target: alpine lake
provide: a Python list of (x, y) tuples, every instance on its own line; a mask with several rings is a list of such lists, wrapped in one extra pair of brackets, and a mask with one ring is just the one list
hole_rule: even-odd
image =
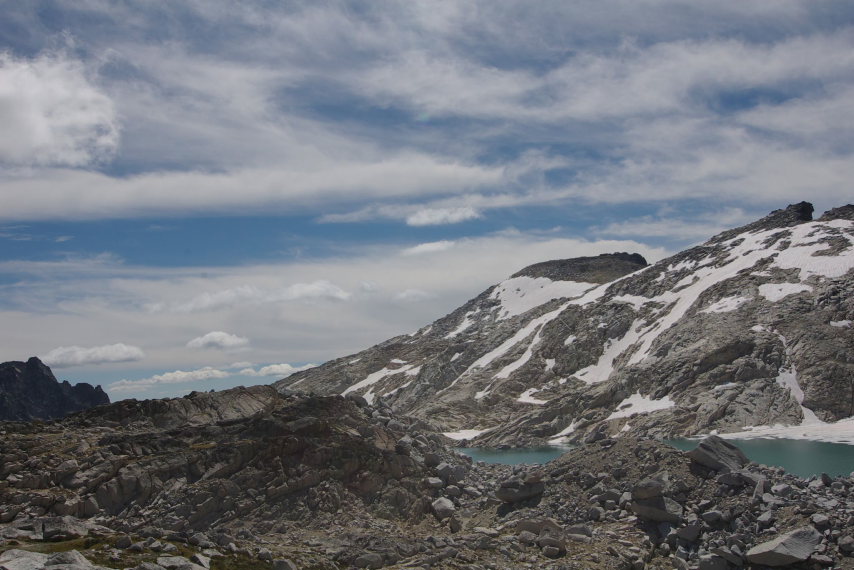
[[(854, 445), (794, 439), (783, 439), (757, 438), (755, 439), (730, 440), (740, 448), (750, 460), (760, 464), (781, 467), (791, 474), (806, 478), (823, 473), (833, 476), (848, 475), (854, 472)], [(543, 464), (555, 459), (571, 449), (571, 446), (543, 446), (541, 447), (500, 449), (490, 448), (458, 448), (459, 452), (469, 456), (475, 461), (513, 465), (518, 464)], [(699, 440), (682, 439), (670, 439), (663, 442), (684, 451), (695, 449)]]

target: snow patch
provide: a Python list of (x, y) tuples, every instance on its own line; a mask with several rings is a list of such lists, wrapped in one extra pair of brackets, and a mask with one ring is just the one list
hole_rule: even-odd
[(569, 335), (571, 336), (567, 337), (563, 344), (566, 346), (568, 346), (574, 343), (577, 339), (576, 335)]
[(461, 430), (454, 432), (443, 432), (443, 435), (451, 439), (455, 440), (459, 440), (470, 439), (478, 436), (483, 433), (487, 432), (490, 428), (485, 429), (473, 429)]
[(522, 314), (534, 308), (556, 299), (565, 298), (578, 298), (598, 285), (591, 283), (568, 281), (556, 281), (543, 277), (534, 278), (525, 276), (511, 278), (495, 286), (490, 298), (500, 301), (500, 307), (498, 319), (501, 320)]
[(533, 398), (532, 395), (541, 390), (534, 388), (530, 388), (522, 393), (516, 400), (517, 402), (538, 405), (544, 405), (549, 401)]
[(818, 441), (833, 443), (854, 444), (854, 416), (832, 423), (808, 424), (797, 426), (789, 426), (779, 425), (750, 427), (738, 432), (719, 434), (723, 439), (750, 439), (765, 438), (774, 439), (779, 438)]
[[(349, 387), (340, 394), (344, 396), (350, 393), (367, 387), (372, 386), (381, 380), (387, 377), (403, 373), (407, 373), (415, 367), (410, 364), (397, 368), (391, 368), (385, 367), (375, 372), (370, 374), (363, 380)], [(373, 404), (374, 396), (372, 387), (367, 393), (363, 394), (363, 396), (369, 404)], [(416, 370), (415, 374), (419, 373)]]
[[(791, 243), (789, 247), (778, 254), (773, 265), (783, 269), (799, 269), (801, 281), (813, 276), (829, 278), (839, 278), (854, 268), (854, 249), (851, 245), (851, 238), (843, 232), (833, 231), (846, 229), (850, 231), (854, 223), (849, 220), (833, 220), (829, 222), (815, 222), (800, 224), (791, 229)], [(823, 238), (841, 236), (846, 238), (849, 242), (849, 247), (835, 255), (814, 255), (830, 248), (830, 244), (818, 241)]]
[(852, 320), (843, 320), (839, 321), (832, 321), (828, 324), (833, 327), (840, 328), (851, 328), (852, 324)]
[(556, 364), (556, 359), (545, 359), (546, 364), (545, 369), (546, 372), (553, 370)]
[(617, 340), (613, 339), (609, 339), (604, 346), (604, 350), (597, 363), (593, 364), (575, 372), (573, 376), (588, 384), (592, 384), (602, 382), (608, 379), (614, 368), (614, 360), (619, 356), (627, 349), (638, 341), (637, 329), (642, 325), (642, 321), (636, 319), (630, 327), (628, 332), (621, 338)]
[(703, 313), (721, 313), (733, 311), (737, 309), (743, 304), (751, 300), (750, 298), (738, 296), (734, 296), (730, 297), (726, 297), (719, 300), (701, 311)]
[(453, 338), (457, 336), (473, 325), (475, 321), (471, 318), (475, 313), (475, 311), (470, 311), (465, 314), (463, 319), (456, 329), (455, 329), (443, 337), (445, 339), (449, 339)]
[(811, 286), (805, 284), (783, 283), (776, 283), (774, 284), (763, 284), (758, 287), (760, 295), (772, 302), (776, 302), (790, 295), (813, 290)]
[(572, 434), (575, 430), (577, 426), (577, 421), (572, 421), (569, 425), (554, 436), (548, 440), (549, 444), (558, 444), (565, 440), (568, 435)]
[(640, 392), (636, 392), (618, 404), (617, 408), (606, 420), (628, 417), (634, 414), (642, 414), (649, 413), (660, 410), (668, 409), (676, 405), (667, 395), (658, 401), (641, 395)]
[(727, 383), (726, 383), (714, 386), (712, 389), (713, 392), (719, 392), (727, 390), (731, 388), (737, 387), (739, 384), (733, 382), (729, 382)]
[(797, 377), (797, 371), (793, 362), (791, 362), (791, 352), (786, 338), (781, 333), (776, 333), (783, 344), (789, 365), (780, 367), (776, 380), (777, 384), (788, 389), (793, 397), (801, 408), (803, 419), (800, 425), (816, 425), (825, 424), (815, 414), (813, 411), (803, 406), (804, 394), (802, 389), (799, 384)]

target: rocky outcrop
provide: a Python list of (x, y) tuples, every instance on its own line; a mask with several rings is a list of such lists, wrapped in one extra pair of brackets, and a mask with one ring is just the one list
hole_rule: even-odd
[(648, 265), (646, 259), (639, 254), (621, 253), (605, 254), (597, 256), (548, 261), (531, 265), (512, 275), (511, 279), (520, 277), (541, 278), (546, 278), (552, 281), (569, 281), (587, 283), (606, 283), (638, 270), (642, 269)]
[(756, 222), (719, 234), (703, 244), (646, 267), (639, 256), (625, 254), (549, 262), (524, 269), (428, 327), (279, 381), (277, 388), (332, 394), (360, 394), (371, 402), (384, 401), (396, 411), (435, 422), (448, 431), (476, 437), (476, 445), (490, 446), (592, 441), (623, 433), (662, 437), (732, 432), (772, 425), (800, 426), (837, 421), (854, 415), (854, 338), (849, 332), (854, 323), (854, 205), (835, 208), (813, 222), (811, 204), (803, 202), (775, 211)]
[(26, 362), (15, 361), (0, 363), (0, 420), (13, 421), (46, 420), (64, 417), (70, 413), (109, 403), (109, 398), (100, 386), (94, 387), (86, 382), (73, 385), (66, 381), (59, 382), (48, 367), (34, 356)]
[[(429, 430), (428, 424), (393, 417), (389, 409), (361, 407), (353, 400), (339, 397), (283, 396), (267, 385), (156, 401), (124, 401), (84, 412), (40, 428), (29, 424), (7, 423), (0, 445), (0, 504), (0, 520), (25, 516), (106, 517), (131, 530), (156, 520), (161, 529), (187, 532), (235, 520), (269, 529), (274, 520), (324, 521), (323, 515), (342, 511), (352, 517), (367, 516), (420, 518), (429, 508), (421, 500), (422, 479), (434, 473), (425, 464), (424, 454), (442, 459), (447, 481), (458, 481), (467, 470), (438, 443), (444, 438)], [(46, 522), (40, 529), (45, 540), (51, 532)]]

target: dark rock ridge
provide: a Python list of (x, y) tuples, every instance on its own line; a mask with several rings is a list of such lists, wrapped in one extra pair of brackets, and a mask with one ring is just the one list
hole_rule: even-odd
[(59, 382), (48, 367), (35, 357), (31, 357), (27, 362), (13, 361), (0, 363), (0, 420), (23, 421), (38, 419), (43, 420), (59, 418), (70, 413), (109, 403), (109, 398), (99, 385), (95, 387), (87, 383), (72, 385), (68, 381)]
[(605, 283), (646, 267), (648, 264), (644, 257), (637, 253), (631, 254), (622, 252), (591, 257), (583, 257), (561, 260), (548, 261), (531, 265), (512, 275), (511, 278), (522, 277), (543, 277), (555, 281), (567, 281)]
[(593, 441), (622, 432), (662, 437), (738, 431), (777, 424), (796, 426), (832, 422), (854, 416), (854, 238), (854, 206), (835, 207), (813, 222), (813, 205), (801, 201), (749, 224), (724, 232), (699, 245), (648, 266), (639, 255), (625, 253), (531, 265), (416, 333), (399, 337), (277, 382), (276, 387), (326, 394), (362, 394), (371, 404), (381, 400), (398, 412), (433, 421), (449, 432), (479, 433), (478, 445), (528, 445), (556, 441)]

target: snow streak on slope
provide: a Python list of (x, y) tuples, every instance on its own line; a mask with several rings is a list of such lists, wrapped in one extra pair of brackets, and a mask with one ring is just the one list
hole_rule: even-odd
[[(412, 364), (408, 364), (397, 368), (391, 368), (385, 367), (369, 375), (363, 380), (349, 387), (340, 394), (343, 396), (369, 386), (372, 386), (381, 380), (387, 377), (403, 373), (414, 376), (418, 374), (420, 367), (416, 368)], [(373, 388), (372, 388), (362, 396), (370, 403), (368, 404), (372, 404), (374, 399)]]
[(614, 360), (622, 354), (627, 349), (637, 342), (640, 336), (638, 332), (644, 322), (640, 320), (636, 320), (631, 325), (628, 332), (620, 339), (608, 339), (605, 345), (604, 350), (598, 361), (594, 364), (577, 371), (572, 375), (587, 384), (593, 384), (605, 381), (612, 373), (614, 369)]
[(539, 332), (540, 327), (553, 320), (567, 307), (566, 303), (559, 308), (543, 315), (533, 320), (500, 345), (471, 364), (454, 382), (465, 376), (472, 371), (478, 368), (484, 368), (490, 365), (491, 363), (504, 355), (511, 349), (530, 336), (535, 332)]
[(519, 315), (555, 299), (564, 298), (577, 298), (598, 285), (591, 283), (568, 281), (553, 281), (545, 277), (535, 277), (520, 276), (506, 280), (495, 287), (489, 298), (500, 301), (499, 320)]
[(638, 392), (628, 397), (618, 404), (616, 409), (606, 420), (628, 417), (634, 414), (643, 414), (655, 411), (667, 409), (675, 406), (675, 402), (671, 400), (669, 396), (666, 396), (660, 400), (656, 400), (643, 396)]
[(540, 390), (536, 388), (530, 388), (522, 393), (516, 400), (517, 402), (521, 403), (525, 403), (537, 405), (545, 405), (549, 401), (538, 399), (533, 397), (533, 393), (534, 394)]
[(793, 397), (799, 405), (801, 409), (803, 417), (801, 425), (815, 425), (824, 423), (817, 417), (813, 411), (803, 406), (804, 393), (797, 379), (797, 371), (793, 362), (791, 362), (791, 351), (787, 340), (783, 335), (776, 331), (774, 331), (784, 346), (788, 366), (784, 365), (780, 367), (776, 381), (781, 386), (788, 389)]
[(726, 297), (719, 300), (701, 311), (699, 312), (708, 313), (718, 313), (731, 312), (736, 310), (745, 303), (751, 300), (750, 298), (739, 296), (735, 296), (733, 297)]
[[(632, 355), (627, 364), (636, 364), (648, 358), (653, 343), (662, 333), (681, 320), (705, 291), (717, 284), (735, 277), (741, 272), (751, 268), (764, 259), (773, 258), (773, 265), (783, 268), (800, 267), (802, 277), (817, 275), (828, 277), (843, 275), (854, 266), (854, 256), (850, 255), (851, 247), (838, 256), (822, 256), (817, 260), (811, 256), (830, 247), (825, 243), (817, 243), (816, 239), (834, 236), (822, 223), (806, 223), (792, 229), (791, 242), (788, 249), (777, 251), (767, 249), (763, 243), (781, 230), (771, 230), (742, 234), (723, 243), (729, 255), (716, 265), (712, 256), (694, 264), (684, 262), (667, 268), (695, 268), (693, 272), (681, 279), (674, 288), (658, 296), (646, 298), (647, 302), (656, 302), (665, 306), (658, 318), (645, 328), (637, 328), (634, 324), (622, 339), (610, 343), (596, 367), (597, 376), (591, 378), (599, 379), (616, 357), (613, 353), (615, 346), (627, 348), (640, 341), (640, 346)], [(636, 306), (643, 305), (643, 299), (633, 295), (632, 299), (622, 298)], [(839, 220), (833, 227), (851, 227), (852, 222)], [(804, 287), (809, 285), (794, 285)]]

